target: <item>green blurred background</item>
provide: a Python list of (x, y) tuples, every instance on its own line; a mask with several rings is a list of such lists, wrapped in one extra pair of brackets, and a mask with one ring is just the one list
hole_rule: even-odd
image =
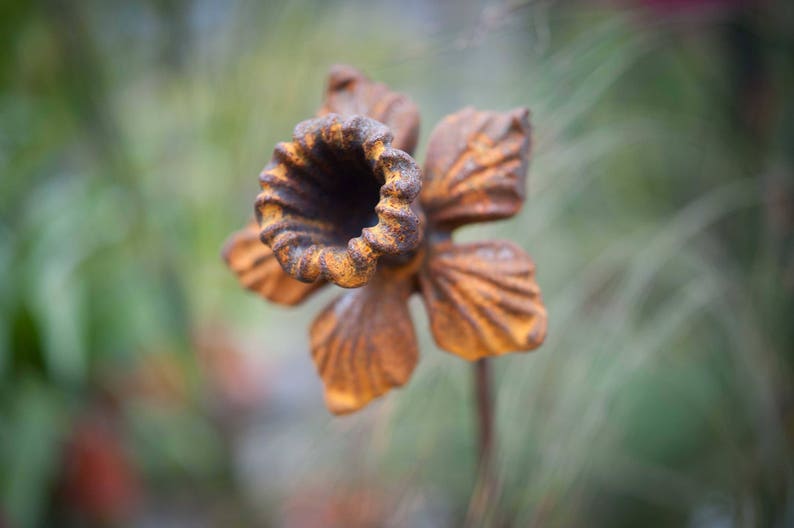
[(3, 2), (0, 8), (0, 451), (0, 526), (141, 526), (430, 527), (462, 525), (475, 477), (470, 365), (435, 348), (420, 300), (411, 300), (423, 356), (410, 384), (353, 416), (333, 419), (323, 408), (321, 386), (309, 357), (307, 328), (313, 316), (338, 292), (328, 289), (297, 310), (271, 306), (241, 289), (218, 257), (223, 240), (250, 217), (258, 173), (274, 145), (319, 107), (329, 65), (348, 62), (415, 99), (424, 122), (417, 160), (435, 121), (467, 104), (497, 110), (529, 106), (536, 136), (526, 207), (510, 221), (465, 228), (459, 239), (511, 238), (532, 254), (550, 314), (549, 339), (539, 351), (495, 360), (500, 494), (493, 505), (500, 513), (495, 526), (687, 527), (794, 527), (794, 383), (794, 6), (788, 2), (653, 0), (605, 2), (322, 2), (52, 0), (48, 2)]

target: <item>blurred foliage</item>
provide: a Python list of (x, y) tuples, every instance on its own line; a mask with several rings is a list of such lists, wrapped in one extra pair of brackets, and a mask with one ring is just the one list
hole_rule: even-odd
[[(492, 524), (500, 526), (789, 526), (794, 524), (792, 351), (794, 347), (794, 12), (785, 2), (457, 3), (217, 2), (152, 0), (141, 2), (3, 2), (0, 14), (0, 205), (0, 523), (18, 527), (107, 525), (456, 526), (463, 520), (475, 477), (469, 366), (435, 349), (422, 310), (415, 310), (423, 358), (410, 385), (351, 418), (327, 417), (307, 349), (306, 326), (335, 292), (326, 292), (299, 309), (284, 312), (241, 291), (217, 255), (225, 236), (249, 218), (258, 173), (274, 145), (317, 108), (330, 64), (348, 62), (415, 98), (422, 110), (424, 138), (438, 119), (466, 104), (495, 109), (530, 106), (536, 135), (527, 206), (511, 221), (467, 228), (460, 238), (511, 237), (535, 257), (550, 316), (550, 337), (538, 352), (498, 359), (498, 455), (503, 481)], [(89, 447), (78, 445), (87, 431), (102, 431)]]

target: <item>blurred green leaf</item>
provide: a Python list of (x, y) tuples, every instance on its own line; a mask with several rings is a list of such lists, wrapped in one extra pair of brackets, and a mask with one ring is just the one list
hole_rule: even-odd
[(57, 393), (40, 382), (30, 378), (18, 384), (12, 394), (7, 390), (3, 390), (4, 410), (0, 435), (3, 471), (0, 475), (3, 508), (14, 525), (22, 528), (39, 526), (45, 512), (58, 470), (65, 423), (65, 408)]

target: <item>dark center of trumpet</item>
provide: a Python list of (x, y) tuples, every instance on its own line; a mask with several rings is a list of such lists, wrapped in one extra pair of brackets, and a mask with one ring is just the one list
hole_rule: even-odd
[(364, 228), (375, 226), (379, 222), (375, 209), (380, 199), (380, 189), (383, 183), (383, 176), (374, 169), (372, 162), (367, 159), (362, 145), (354, 143), (342, 149), (323, 143), (314, 145), (312, 154), (322, 160), (322, 170), (315, 180), (317, 184), (315, 191), (315, 219), (329, 227), (330, 240), (328, 242), (335, 245), (346, 245), (350, 239), (360, 236)]

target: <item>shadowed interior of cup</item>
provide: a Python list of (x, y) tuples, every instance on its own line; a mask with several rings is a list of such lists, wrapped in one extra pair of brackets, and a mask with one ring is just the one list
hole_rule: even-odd
[(360, 236), (364, 228), (376, 225), (378, 220), (375, 208), (380, 199), (380, 190), (384, 178), (374, 170), (365, 155), (363, 147), (358, 143), (343, 151), (318, 142), (310, 152), (311, 158), (323, 160), (312, 168), (312, 206), (311, 218), (329, 227), (323, 237), (329, 245), (346, 245), (350, 239)]

